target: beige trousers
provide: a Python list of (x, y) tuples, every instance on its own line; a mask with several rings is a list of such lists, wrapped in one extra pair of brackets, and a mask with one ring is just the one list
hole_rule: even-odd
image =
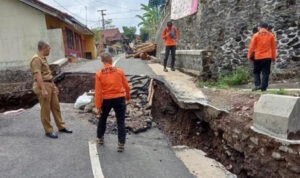
[(40, 88), (36, 82), (35, 82), (33, 86), (33, 89), (38, 98), (41, 108), (40, 115), (42, 124), (46, 133), (51, 133), (53, 132), (53, 128), (51, 125), (50, 112), (52, 112), (55, 122), (59, 130), (63, 129), (65, 128), (65, 124), (62, 118), (59, 103), (58, 96), (56, 92), (53, 84), (49, 82), (45, 82), (45, 87), (48, 93), (48, 94), (47, 98), (43, 98)]

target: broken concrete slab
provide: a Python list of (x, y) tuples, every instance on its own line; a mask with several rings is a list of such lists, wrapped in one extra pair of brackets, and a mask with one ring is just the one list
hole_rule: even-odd
[(296, 97), (276, 95), (267, 94), (261, 96), (258, 102), (254, 108), (253, 124), (254, 130), (256, 129), (263, 132), (263, 133), (284, 139), (299, 139), (300, 131), (300, 98)]
[[(165, 84), (169, 86), (169, 87), (176, 96), (175, 96), (178, 101), (184, 103), (189, 103), (189, 107), (190, 107), (194, 104), (196, 104), (192, 109), (198, 109), (199, 107), (195, 106), (199, 103), (206, 104), (207, 102), (205, 97), (201, 90), (196, 86), (193, 80), (193, 77), (187, 75), (181, 72), (177, 71), (164, 72), (162, 66), (158, 64), (149, 64), (150, 67), (153, 71), (155, 73), (163, 78)], [(184, 107), (184, 105), (181, 106)]]
[(181, 159), (186, 166), (193, 175), (198, 178), (205, 178), (209, 177), (214, 178), (236, 178), (237, 176), (228, 171), (222, 164), (218, 162), (213, 159), (206, 157), (206, 153), (200, 150), (189, 148), (185, 146), (175, 146), (173, 148), (178, 158)]

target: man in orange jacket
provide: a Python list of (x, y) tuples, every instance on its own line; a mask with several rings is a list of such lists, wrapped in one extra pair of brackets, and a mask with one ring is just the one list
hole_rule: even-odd
[(118, 148), (118, 152), (122, 152), (124, 149), (126, 137), (125, 122), (126, 101), (129, 102), (130, 98), (130, 89), (126, 78), (122, 70), (118, 68), (112, 66), (112, 56), (108, 53), (104, 53), (101, 55), (101, 59), (104, 65), (102, 69), (97, 72), (95, 76), (95, 106), (97, 109), (97, 113), (101, 116), (98, 123), (97, 134), (98, 139), (98, 143), (102, 145), (104, 144), (104, 135), (106, 128), (106, 124), (107, 118), (112, 108), (113, 108), (116, 114), (118, 129), (118, 142), (119, 140)]
[[(263, 22), (262, 22), (259, 27), (259, 32), (255, 33), (251, 41), (248, 54), (248, 59), (252, 62), (253, 60), (254, 68), (253, 74), (254, 72), (255, 88), (254, 86), (253, 91), (259, 90), (264, 91), (266, 91), (268, 86), (271, 65), (271, 61), (275, 61), (276, 59), (276, 46), (275, 37), (272, 33), (267, 30), (269, 25)], [(260, 75), (262, 72), (262, 81)]]
[(164, 67), (164, 71), (167, 72), (168, 72), (167, 67), (167, 63), (169, 55), (170, 51), (171, 53), (171, 58), (172, 56), (171, 65), (171, 70), (174, 71), (175, 71), (175, 63), (176, 45), (176, 41), (174, 40), (178, 39), (179, 35), (177, 28), (172, 27), (173, 25), (171, 21), (167, 23), (167, 28), (165, 28), (162, 34), (162, 37), (165, 41), (166, 51), (165, 49)]

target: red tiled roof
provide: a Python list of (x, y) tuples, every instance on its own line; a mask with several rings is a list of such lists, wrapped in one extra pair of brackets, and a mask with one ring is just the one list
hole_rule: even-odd
[(120, 32), (118, 28), (116, 28), (114, 29), (100, 30), (100, 35), (102, 35), (101, 38), (101, 42), (104, 43), (107, 41), (121, 40), (123, 39), (123, 35)]

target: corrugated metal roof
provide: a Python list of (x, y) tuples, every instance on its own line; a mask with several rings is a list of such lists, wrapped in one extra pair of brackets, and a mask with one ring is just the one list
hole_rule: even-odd
[(61, 20), (71, 26), (78, 31), (83, 34), (88, 35), (94, 35), (94, 33), (87, 27), (81, 23), (76, 19), (70, 15), (57, 9), (42, 2), (38, 0), (19, 0), (19, 1), (24, 3), (47, 14), (55, 17)]

